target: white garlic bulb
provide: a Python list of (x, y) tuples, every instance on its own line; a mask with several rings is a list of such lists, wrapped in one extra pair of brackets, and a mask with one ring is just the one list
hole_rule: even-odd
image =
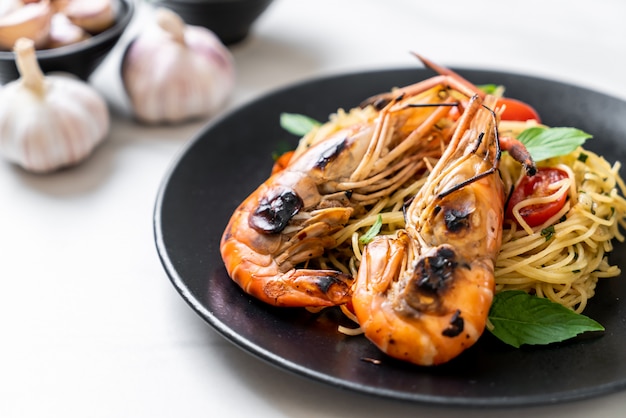
[(48, 172), (66, 166), (75, 164), (85, 159), (108, 134), (110, 124), (109, 111), (106, 103), (96, 90), (84, 82), (72, 77), (60, 75), (43, 75), (37, 61), (33, 40), (21, 38), (16, 42), (15, 49), (17, 65), (21, 75), (20, 79), (6, 84), (0, 91), (0, 153), (11, 161), (30, 171), (39, 172)]
[(188, 25), (175, 13), (167, 9), (159, 8), (155, 10), (156, 24), (144, 29), (126, 50), (122, 64), (122, 79), (136, 117), (145, 123), (175, 123), (194, 118), (208, 117), (216, 113), (229, 97), (234, 86), (235, 77), (234, 62), (231, 54), (214, 33), (203, 27)]

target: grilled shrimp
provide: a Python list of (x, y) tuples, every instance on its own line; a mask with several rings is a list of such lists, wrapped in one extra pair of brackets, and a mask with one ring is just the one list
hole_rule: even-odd
[(277, 170), (236, 209), (223, 233), (220, 250), (228, 274), (245, 292), (271, 305), (298, 307), (340, 305), (351, 300), (352, 276), (335, 270), (306, 268), (306, 262), (320, 255), (337, 244), (333, 234), (343, 228), (351, 218), (363, 213), (366, 205), (373, 204), (394, 191), (425, 169), (424, 157), (438, 158), (454, 129), (441, 123), (459, 99), (454, 93), (456, 88), (465, 89), (454, 77), (438, 76), (399, 90), (377, 107), (372, 119), (345, 128), (297, 152), (285, 167)]
[[(475, 95), (461, 117), (449, 145), (420, 190), (405, 210), (406, 227), (394, 236), (378, 236), (366, 246), (355, 282), (352, 302), (356, 316), (367, 338), (389, 356), (421, 365), (434, 365), (447, 362), (475, 343), (483, 332), (494, 293), (494, 264), (501, 245), (504, 201), (503, 184), (497, 170), (501, 150), (497, 130), (497, 115), (490, 109), (497, 100), (490, 95), (483, 100)], [(525, 162), (533, 165), (526, 152)]]

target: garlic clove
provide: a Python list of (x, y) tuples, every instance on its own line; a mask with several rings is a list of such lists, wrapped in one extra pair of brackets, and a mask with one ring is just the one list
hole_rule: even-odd
[(29, 3), (15, 9), (0, 17), (0, 48), (10, 50), (20, 37), (25, 37), (33, 40), (36, 48), (44, 47), (48, 40), (52, 15), (52, 10), (49, 0), (43, 0), (36, 3)]
[(56, 13), (63, 12), (63, 11), (72, 0), (51, 0), (51, 8), (52, 6), (54, 12)]
[(73, 77), (57, 76), (44, 76), (37, 63), (33, 40), (22, 38), (17, 41), (15, 47), (16, 59), (21, 75), (20, 79), (6, 84), (0, 91), (0, 155), (30, 171), (44, 173), (75, 164), (83, 160), (92, 153), (96, 146), (104, 140), (108, 134), (110, 121), (107, 105), (98, 92), (86, 83)]
[(91, 35), (79, 27), (75, 25), (62, 13), (55, 13), (52, 18), (50, 32), (49, 48), (55, 48), (73, 44), (87, 39), (91, 37)]
[(141, 121), (148, 123), (176, 123), (195, 118), (209, 117), (216, 113), (224, 104), (233, 90), (235, 79), (234, 61), (229, 51), (211, 31), (203, 27), (188, 25), (175, 13), (167, 9), (159, 8), (155, 11), (155, 24), (146, 28), (131, 42), (124, 55), (122, 63), (122, 80), (136, 117)]
[(93, 34), (101, 32), (112, 26), (115, 22), (115, 12), (116, 0), (70, 0), (66, 2), (59, 4), (61, 12), (67, 16), (72, 23)]
[(0, 18), (12, 12), (13, 12), (19, 8), (23, 7), (24, 3), (22, 0), (4, 0), (0, 2)]

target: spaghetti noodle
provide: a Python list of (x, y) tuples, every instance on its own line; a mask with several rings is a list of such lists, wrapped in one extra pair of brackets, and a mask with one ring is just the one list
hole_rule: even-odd
[[(529, 199), (512, 209), (519, 224), (509, 221), (505, 224), (502, 246), (495, 269), (496, 291), (519, 289), (551, 300), (579, 312), (583, 311), (588, 301), (593, 295), (599, 278), (619, 276), (620, 268), (610, 264), (608, 258), (614, 238), (623, 241), (624, 237), (620, 229), (626, 225), (626, 200), (622, 197), (625, 191), (624, 183), (619, 174), (620, 163), (611, 165), (603, 158), (590, 151), (580, 148), (570, 154), (543, 162), (542, 165), (557, 167), (568, 173), (567, 179), (560, 184), (556, 192), (540, 201)], [(518, 216), (520, 207), (557, 199), (561, 193), (569, 193), (569, 200), (560, 211), (541, 225), (531, 228)], [(519, 170), (506, 155), (502, 158), (501, 171), (508, 187), (519, 174)]]

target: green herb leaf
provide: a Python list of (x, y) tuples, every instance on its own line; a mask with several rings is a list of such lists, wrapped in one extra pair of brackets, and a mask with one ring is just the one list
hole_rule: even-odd
[(548, 226), (550, 227), (545, 228), (541, 231), (541, 235), (548, 241), (553, 237), (555, 233), (555, 229), (554, 225)]
[(536, 162), (563, 155), (570, 153), (592, 136), (579, 129), (566, 127), (555, 127), (551, 128), (541, 127), (532, 127), (523, 131), (517, 139), (524, 144), (531, 155)]
[(276, 148), (272, 153), (272, 157), (274, 161), (278, 160), (283, 154), (289, 151), (293, 151), (293, 147), (289, 142), (285, 141), (281, 141), (277, 143)]
[(368, 231), (359, 238), (359, 242), (363, 244), (366, 244), (373, 240), (379, 233), (381, 229), (382, 225), (382, 216), (379, 214), (374, 224), (370, 227)]
[(297, 136), (303, 136), (309, 132), (314, 128), (321, 125), (321, 123), (307, 116), (299, 114), (287, 113), (282, 113), (280, 116), (280, 126), (288, 132)]
[(493, 95), (497, 93), (503, 93), (504, 89), (504, 86), (495, 84), (485, 84), (481, 85), (478, 85), (477, 88), (487, 94)]
[(604, 327), (588, 317), (578, 314), (563, 306), (549, 300), (530, 295), (523, 291), (504, 291), (495, 296), (489, 315), (491, 333), (504, 342), (518, 348), (523, 344), (536, 345), (548, 344), (563, 341), (588, 331), (604, 331)]

